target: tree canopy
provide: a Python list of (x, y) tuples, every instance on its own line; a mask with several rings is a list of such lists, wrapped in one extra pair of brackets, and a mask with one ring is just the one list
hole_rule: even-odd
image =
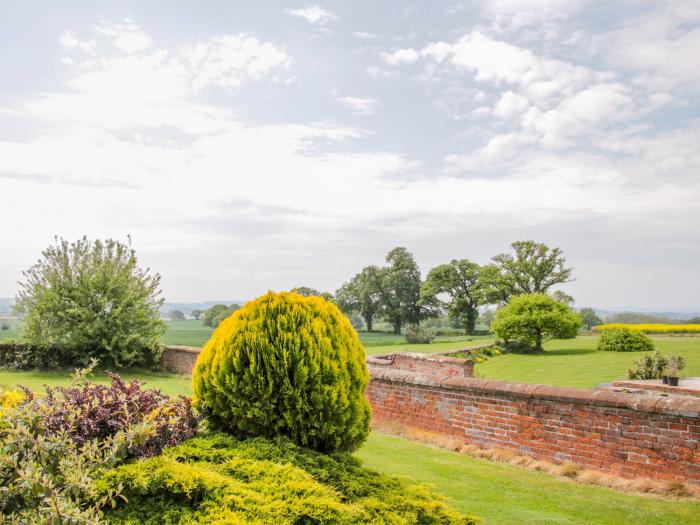
[(583, 308), (579, 311), (579, 315), (581, 319), (583, 324), (586, 328), (590, 330), (595, 326), (603, 323), (602, 319), (598, 316), (592, 308), (586, 307), (588, 308)]
[(185, 319), (185, 315), (182, 311), (178, 309), (174, 309), (169, 312), (169, 318), (174, 321), (183, 320)]
[(487, 266), (483, 273), (485, 281), (489, 286), (489, 302), (506, 302), (513, 296), (528, 294), (545, 293), (555, 285), (572, 281), (573, 268), (567, 267), (565, 258), (560, 248), (550, 248), (545, 244), (528, 240), (511, 243), (512, 253), (504, 253), (496, 255), (492, 259), (493, 263)]
[(421, 303), (425, 305), (433, 304), (446, 311), (449, 317), (460, 323), (465, 329), (468, 334), (473, 334), (479, 313), (478, 307), (486, 301), (486, 291), (484, 283), (481, 277), (481, 267), (477, 264), (466, 259), (460, 260), (453, 260), (448, 264), (439, 265), (431, 270), (421, 288)]
[(405, 247), (396, 247), (385, 257), (388, 266), (382, 269), (379, 290), (381, 301), (381, 312), (383, 316), (393, 327), (396, 334), (401, 333), (401, 327), (405, 324), (416, 324), (427, 315), (428, 310), (420, 304), (421, 276), (420, 270), (412, 254)]
[(303, 286), (297, 287), (292, 290), (294, 292), (305, 297), (310, 297), (314, 296), (321, 297), (327, 300), (332, 300), (333, 298), (332, 294), (328, 292), (322, 292), (314, 288)]
[(563, 303), (559, 302), (544, 293), (522, 295), (513, 297), (507, 305), (502, 307), (497, 311), (491, 328), (499, 338), (505, 341), (513, 340), (536, 351), (543, 351), (542, 343), (545, 338), (571, 338), (576, 336), (581, 325), (580, 317)]
[(348, 282), (344, 283), (336, 293), (335, 302), (344, 313), (348, 314), (356, 312), (362, 317), (368, 331), (372, 331), (374, 319), (381, 307), (380, 280), (382, 277), (382, 270), (376, 266), (372, 265), (365, 268)]

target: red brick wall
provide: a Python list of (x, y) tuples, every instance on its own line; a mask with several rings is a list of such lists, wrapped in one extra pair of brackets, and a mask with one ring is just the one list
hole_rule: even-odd
[(161, 366), (166, 370), (185, 375), (190, 375), (198, 356), (202, 348), (183, 346), (166, 346), (161, 359)]
[(460, 438), (466, 442), (485, 446), (512, 449), (519, 454), (556, 462), (572, 462), (625, 477), (643, 477), (700, 483), (700, 398), (684, 397), (663, 397), (602, 390), (598, 391), (520, 384), (461, 377), (436, 380), (414, 373), (370, 364), (371, 380), (367, 394), (372, 405), (374, 420), (395, 422)]
[[(371, 379), (367, 392), (375, 420), (394, 422), (456, 437), (469, 443), (514, 450), (519, 454), (555, 462), (575, 462), (587, 467), (627, 477), (648, 477), (665, 480), (700, 482), (700, 398), (677, 396), (666, 397), (601, 390), (597, 391), (512, 383), (473, 378), (473, 364), (469, 359), (446, 358), (406, 353), (390, 356), (368, 358)], [(163, 368), (182, 374), (190, 374), (199, 353), (199, 348), (170, 346), (165, 349), (162, 360)]]

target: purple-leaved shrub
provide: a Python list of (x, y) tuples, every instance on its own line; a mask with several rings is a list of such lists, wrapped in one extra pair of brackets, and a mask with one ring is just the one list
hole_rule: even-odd
[(46, 402), (54, 407), (44, 423), (45, 431), (52, 433), (66, 432), (79, 446), (94, 439), (101, 440), (114, 435), (132, 425), (146, 423), (150, 429), (151, 437), (141, 444), (133, 444), (129, 452), (132, 457), (149, 457), (159, 454), (164, 447), (176, 445), (183, 440), (192, 437), (196, 432), (200, 418), (194, 413), (189, 399), (183, 396), (173, 399), (157, 390), (143, 389), (143, 381), (133, 380), (127, 383), (118, 375), (110, 372), (111, 385), (106, 385), (84, 382), (68, 387), (46, 387)]

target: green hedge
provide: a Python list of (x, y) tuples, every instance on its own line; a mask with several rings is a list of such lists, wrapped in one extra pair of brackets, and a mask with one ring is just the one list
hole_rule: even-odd
[(642, 352), (654, 350), (654, 343), (649, 337), (642, 333), (625, 328), (613, 329), (603, 331), (600, 336), (598, 344), (598, 350), (603, 351), (630, 352)]
[(15, 341), (4, 341), (0, 343), (0, 368), (15, 370), (44, 369), (54, 368), (66, 364), (61, 361), (59, 353), (53, 349), (42, 348), (38, 346)]

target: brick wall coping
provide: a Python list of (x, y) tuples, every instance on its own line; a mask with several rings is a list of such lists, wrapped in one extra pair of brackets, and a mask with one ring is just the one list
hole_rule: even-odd
[(368, 356), (366, 359), (368, 365), (383, 366), (391, 366), (396, 358), (403, 358), (418, 361), (422, 361), (432, 363), (463, 364), (473, 361), (471, 358), (460, 358), (446, 357), (440, 354), (426, 354), (407, 352), (400, 352), (398, 353), (385, 354), (376, 356)]
[(187, 346), (173, 345), (167, 345), (163, 348), (166, 350), (173, 350), (188, 353), (197, 354), (201, 353), (202, 349), (203, 348)]
[(601, 390), (592, 390), (519, 383), (455, 376), (437, 380), (422, 374), (403, 370), (389, 369), (370, 364), (369, 368), (372, 379), (395, 383), (413, 384), (458, 391), (472, 391), (481, 394), (501, 395), (510, 397), (529, 398), (559, 401), (577, 404), (629, 409), (642, 412), (650, 412), (692, 418), (700, 418), (700, 398), (679, 396), (658, 396)]
[(679, 386), (671, 386), (663, 383), (659, 380), (626, 380), (616, 381), (612, 383), (612, 387), (636, 389), (639, 391), (649, 391), (671, 393), (676, 395), (680, 394), (700, 396), (700, 378), (684, 378), (679, 380)]

